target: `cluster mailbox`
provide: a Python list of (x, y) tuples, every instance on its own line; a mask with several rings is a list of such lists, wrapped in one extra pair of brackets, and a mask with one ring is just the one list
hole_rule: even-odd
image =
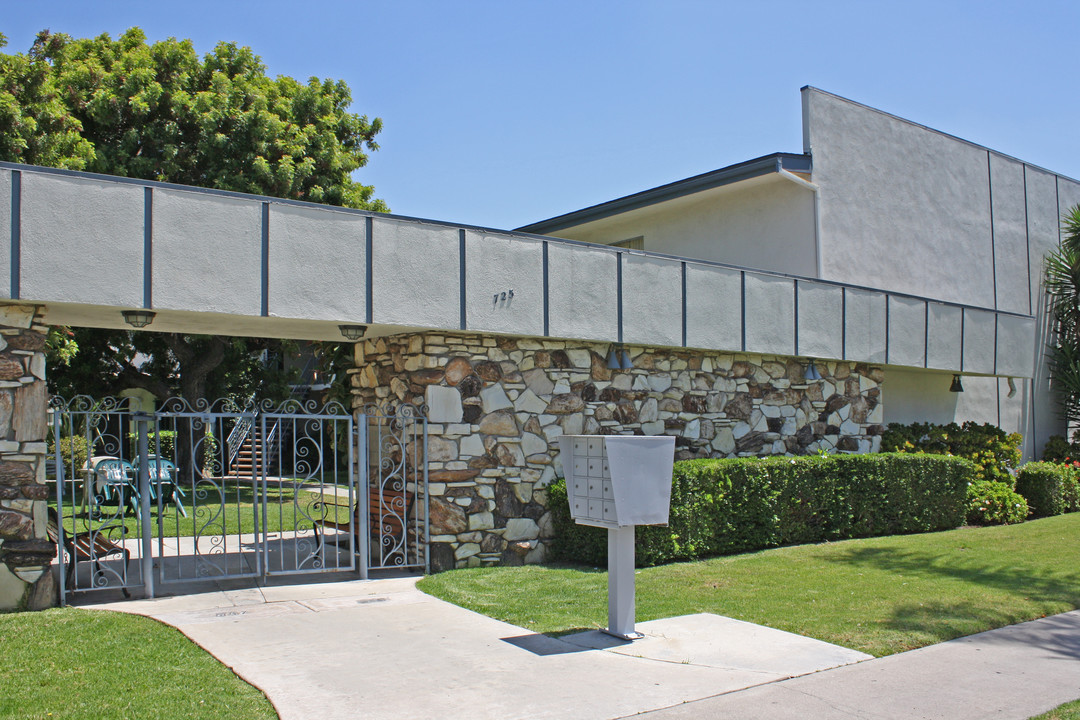
[(580, 524), (611, 528), (635, 525), (664, 524), (668, 522), (674, 450), (674, 436), (570, 436), (564, 435), (559, 438), (563, 469), (572, 518)]
[(605, 632), (623, 639), (634, 639), (642, 636), (634, 630), (634, 525), (668, 524), (675, 441), (671, 436), (564, 436), (559, 438), (562, 465), (572, 517), (579, 524), (608, 528), (608, 579), (609, 625)]

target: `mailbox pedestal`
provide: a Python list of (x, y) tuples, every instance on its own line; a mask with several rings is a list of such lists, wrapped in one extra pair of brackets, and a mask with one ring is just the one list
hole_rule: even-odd
[(608, 634), (630, 641), (643, 636), (634, 630), (635, 588), (635, 526), (641, 524), (667, 524), (668, 520), (675, 442), (671, 436), (563, 436), (559, 438), (562, 462), (572, 518), (579, 524), (608, 528)]

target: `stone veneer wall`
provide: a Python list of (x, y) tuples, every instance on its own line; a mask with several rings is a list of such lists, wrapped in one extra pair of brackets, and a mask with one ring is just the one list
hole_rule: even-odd
[(45, 483), (46, 434), (48, 429), (44, 347), (48, 328), (40, 323), (33, 306), (0, 306), (0, 609), (39, 609), (57, 604), (56, 586), (49, 568), (56, 555), (56, 546), (49, 540), (46, 529), (48, 488)]
[(387, 337), (357, 343), (352, 376), (354, 407), (391, 400), (427, 405), (429, 422), (429, 488), (433, 570), (467, 566), (541, 562), (553, 532), (544, 488), (561, 473), (556, 438), (563, 434), (635, 434), (676, 436), (677, 459), (811, 453), (817, 451), (871, 452), (877, 450), (882, 430), (881, 367), (843, 362), (818, 362), (823, 380), (805, 381), (803, 362), (790, 358), (671, 349), (630, 348), (634, 369), (609, 370), (604, 359), (607, 344), (458, 334), (430, 333)]

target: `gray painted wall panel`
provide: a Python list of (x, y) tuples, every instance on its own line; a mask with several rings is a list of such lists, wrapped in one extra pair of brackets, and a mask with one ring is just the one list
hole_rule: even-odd
[(1008, 312), (1029, 313), (1027, 226), (1027, 217), (1024, 196), (1024, 167), (1019, 162), (991, 153), (990, 157), (997, 308)]
[(627, 343), (674, 347), (682, 346), (682, 279), (680, 262), (666, 260), (627, 253), (623, 255), (623, 340)]
[(1032, 449), (1040, 453), (1050, 435), (1067, 433), (1059, 415), (1057, 402), (1050, 392), (1050, 376), (1047, 360), (1049, 333), (1048, 322), (1045, 318), (1045, 298), (1043, 278), (1043, 263), (1045, 255), (1056, 248), (1059, 240), (1058, 183), (1054, 175), (1028, 166), (1026, 170), (1027, 186), (1032, 306), (1039, 316), (1034, 347), (1035, 374), (1030, 393), (1031, 410), (1027, 419), (1029, 428), (1025, 435), (1031, 438)]
[(458, 231), (452, 228), (376, 217), (373, 227), (373, 321), (379, 323), (445, 328), (458, 328), (460, 323), (459, 241)]
[(746, 273), (745, 319), (746, 327), (746, 351), (755, 353), (789, 355), (794, 355), (794, 281), (787, 278)]
[(742, 349), (742, 288), (741, 273), (735, 270), (687, 263), (687, 343), (689, 347), (737, 351)]
[[(481, 234), (470, 231), (466, 233), (466, 293), (467, 325), (469, 330), (542, 336), (544, 330), (543, 317), (544, 304), (543, 291), (543, 243), (538, 241), (488, 233)], [(512, 289), (513, 297), (508, 296)]]
[(0, 296), (11, 298), (10, 275), (11, 221), (11, 195), (12, 191), (11, 180), (12, 172), (0, 168)]
[(960, 303), (993, 307), (994, 296), (987, 152), (956, 139), (844, 99), (811, 88), (804, 91), (808, 136), (814, 161), (813, 178), (819, 188), (823, 278)]
[(1029, 377), (1033, 374), (1034, 348), (1036, 328), (1032, 319), (1001, 315), (997, 319), (998, 326), (997, 345), (997, 374), (1018, 377)]
[(1080, 184), (1067, 178), (1059, 177), (1058, 181), (1059, 203), (1059, 217), (1063, 217), (1069, 210), (1080, 204)]
[(995, 329), (996, 317), (994, 313), (983, 311), (966, 309), (964, 313), (964, 345), (963, 372), (992, 374), (994, 370), (995, 354)]
[(798, 285), (798, 355), (819, 358), (842, 359), (843, 353), (843, 289), (839, 287), (800, 281)]
[(571, 246), (558, 243), (549, 243), (549, 334), (554, 337), (593, 339), (613, 341), (618, 338), (617, 281), (617, 254), (613, 251), (583, 246)]
[(157, 188), (154, 192), (153, 227), (153, 298), (155, 308), (179, 309), (243, 315), (261, 315), (262, 300), (261, 203), (257, 201)]
[(936, 303), (928, 303), (928, 317), (926, 359), (928, 368), (957, 371), (961, 368), (963, 308)]
[(891, 365), (900, 365), (918, 367), (924, 366), (926, 355), (926, 322), (927, 302), (901, 297), (891, 296), (888, 301), (889, 315), (888, 321), (889, 345), (887, 362)]
[(345, 322), (364, 322), (366, 315), (366, 217), (325, 209), (271, 204), (269, 219), (270, 246), (269, 255), (269, 315), (277, 317), (304, 318)]
[(845, 337), (845, 352), (844, 359), (850, 360), (882, 363), (886, 361), (887, 338), (886, 333), (886, 295), (878, 292), (848, 289), (846, 294)]
[(22, 173), (21, 236), (21, 272), (20, 293), (22, 297), (63, 302), (140, 307), (143, 303), (143, 189), (137, 186), (64, 176)]

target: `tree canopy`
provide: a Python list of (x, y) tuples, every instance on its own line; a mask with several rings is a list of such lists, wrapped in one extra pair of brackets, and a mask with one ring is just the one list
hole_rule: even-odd
[[(373, 187), (356, 182), (350, 175), (366, 164), (382, 126), (381, 120), (349, 112), (352, 94), (346, 82), (312, 77), (305, 83), (286, 76), (268, 77), (264, 63), (250, 48), (223, 41), (201, 58), (190, 40), (167, 39), (150, 44), (141, 30), (133, 27), (114, 40), (107, 34), (85, 40), (43, 30), (26, 53), (0, 53), (0, 160), (213, 188), (385, 212), (387, 204), (373, 196)], [(109, 393), (140, 386), (162, 399), (178, 393), (193, 401), (209, 396), (247, 395), (259, 385), (267, 396), (284, 384), (259, 361), (263, 351), (283, 352), (279, 341), (142, 332), (57, 328), (49, 335), (50, 389), (64, 395)], [(0, 49), (7, 45), (0, 33)]]
[(383, 126), (380, 119), (348, 112), (353, 97), (346, 83), (312, 77), (304, 84), (288, 76), (268, 77), (262, 60), (249, 48), (222, 42), (200, 59), (190, 40), (169, 39), (149, 44), (140, 28), (131, 28), (114, 41), (106, 34), (90, 39), (73, 39), (66, 34), (41, 31), (27, 53), (0, 54), (0, 160), (35, 164), (295, 199), (386, 212), (384, 201), (373, 198), (373, 187), (355, 182), (350, 174), (367, 163), (367, 152), (378, 148), (375, 138)]

